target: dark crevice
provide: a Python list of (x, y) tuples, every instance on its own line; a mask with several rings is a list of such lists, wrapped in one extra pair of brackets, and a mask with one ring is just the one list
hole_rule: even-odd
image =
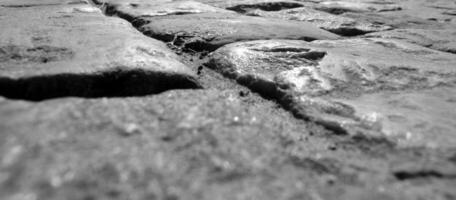
[[(347, 8), (341, 7), (316, 7), (315, 9), (326, 12), (332, 14), (336, 15), (340, 15), (346, 13), (362, 13), (367, 11), (365, 11), (359, 10)], [(368, 9), (371, 11), (378, 12), (383, 12), (398, 11), (403, 9), (401, 7), (397, 7), (395, 8), (389, 8), (376, 10), (372, 9)]]
[(325, 12), (336, 15), (340, 15), (347, 12), (349, 12), (352, 10), (349, 10), (341, 8), (328, 8), (324, 7), (320, 8), (319, 7), (315, 8), (315, 9)]
[(251, 48), (251, 50), (255, 51), (270, 52), (274, 52), (272, 53), (279, 52), (290, 52), (297, 53), (308, 52), (312, 49), (307, 48), (291, 47), (273, 47), (275, 48), (265, 49), (261, 49)]
[[(296, 55), (295, 57), (305, 58), (306, 59), (314, 61), (320, 61), (325, 57), (327, 53), (322, 51), (309, 51), (309, 52), (301, 54)], [(292, 58), (294, 58), (293, 56)]]
[(304, 36), (296, 39), (298, 40), (302, 40), (307, 42), (311, 42), (317, 40), (316, 38)]
[(280, 103), (280, 100), (285, 98), (287, 95), (286, 91), (285, 91), (278, 87), (277, 86), (274, 82), (271, 82), (260, 79), (250, 76), (243, 76), (236, 79), (238, 83), (245, 86), (258, 93), (264, 98), (270, 100), (278, 100)]
[(325, 30), (336, 34), (342, 36), (351, 37), (364, 35), (373, 32), (371, 31), (364, 31), (356, 28), (342, 27), (341, 28), (333, 29), (326, 29), (322, 28)]
[(201, 41), (195, 41), (190, 43), (185, 44), (183, 49), (186, 50), (194, 51), (199, 52), (210, 52), (214, 51), (223, 45), (215, 45), (207, 42)]
[(336, 146), (339, 148), (348, 150), (349, 149), (357, 149), (366, 154), (368, 154), (374, 157), (383, 157), (390, 153), (394, 152), (398, 149), (395, 143), (383, 137), (379, 137), (369, 136), (362, 134), (357, 134), (336, 143)]
[(328, 159), (321, 159), (321, 160), (310, 158), (301, 158), (295, 155), (293, 155), (288, 157), (288, 161), (293, 165), (299, 168), (314, 172), (321, 175), (326, 174), (339, 174), (340, 172), (341, 163), (337, 162), (336, 160)]
[[(101, 9), (102, 9), (103, 13), (107, 16), (116, 16), (120, 18), (124, 19), (131, 23), (136, 19), (136, 17), (127, 13), (121, 12), (118, 11), (117, 6), (118, 5), (114, 5), (106, 4), (107, 5), (103, 5)], [(137, 27), (136, 25), (135, 27)]]
[(420, 45), (424, 47), (434, 50), (446, 53), (456, 54), (456, 49), (447, 48), (435, 47), (434, 44), (421, 45), (422, 44), (416, 43), (414, 44)]
[(398, 171), (393, 173), (394, 177), (398, 180), (401, 181), (405, 181), (417, 179), (427, 179), (431, 178), (444, 179), (456, 179), (456, 174), (446, 174), (433, 170), (423, 170), (421, 171)]
[(196, 89), (201, 88), (200, 84), (194, 78), (190, 76), (160, 72), (154, 72), (137, 69), (117, 69), (95, 74), (59, 74), (16, 79), (0, 77), (0, 95), (8, 98), (34, 101), (38, 101), (55, 98), (64, 97), (83, 97), (88, 98), (111, 97), (118, 97), (141, 96), (160, 93), (168, 90), (177, 89)]
[(286, 54), (293, 53), (288, 57), (292, 59), (298, 58), (296, 59), (303, 58), (312, 61), (320, 61), (326, 56), (327, 52), (321, 51), (315, 51), (308, 48), (290, 47), (276, 47), (272, 48), (266, 48), (262, 49), (252, 48), (249, 50), (256, 51), (262, 53), (288, 53)]
[(250, 4), (244, 4), (238, 5), (231, 7), (226, 8), (226, 9), (234, 11), (241, 13), (245, 13), (249, 11), (249, 10), (253, 10), (258, 9), (266, 11), (278, 11), (286, 9), (290, 9), (294, 8), (303, 7), (303, 5), (299, 3), (291, 2), (264, 2), (266, 3)]

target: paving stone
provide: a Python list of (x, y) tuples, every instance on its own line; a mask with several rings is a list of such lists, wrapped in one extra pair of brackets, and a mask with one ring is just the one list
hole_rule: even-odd
[[(277, 99), (290, 109), (328, 127), (349, 133), (357, 133), (360, 126), (363, 134), (385, 136), (394, 140), (398, 138), (413, 138), (397, 141), (402, 145), (427, 145), (450, 146), (456, 143), (452, 134), (456, 127), (451, 123), (440, 122), (441, 119), (454, 117), (455, 112), (443, 112), (450, 109), (455, 105), (445, 99), (452, 99), (456, 77), (456, 59), (454, 55), (425, 48), (396, 40), (376, 39), (349, 39), (343, 40), (326, 41), (322, 40), (311, 42), (283, 40), (256, 41), (231, 44), (219, 49), (211, 55), (209, 65), (217, 71), (259, 92)], [(424, 99), (428, 92), (443, 95), (438, 98)], [(407, 100), (413, 101), (414, 108), (407, 108)], [(394, 115), (390, 111), (397, 111), (401, 115)], [(427, 120), (428, 125), (418, 126)], [(435, 89), (446, 86), (450, 89)], [(390, 103), (394, 98), (397, 104)], [(413, 117), (404, 113), (413, 113)], [(291, 99), (280, 99), (284, 96)], [(433, 107), (437, 108), (431, 113)], [(367, 107), (364, 111), (363, 106)]]
[(198, 2), (192, 1), (182, 1), (158, 2), (152, 1), (133, 3), (126, 3), (129, 1), (123, 1), (118, 3), (114, 2), (113, 3), (99, 4), (105, 11), (106, 14), (111, 15), (116, 15), (129, 21), (131, 21), (139, 17), (147, 17), (169, 15), (180, 15), (185, 14), (204, 13), (208, 12), (217, 13), (233, 13), (233, 11), (222, 9)]
[[(438, 0), (434, 1), (419, 0), (415, 1), (408, 0), (406, 1), (398, 2), (404, 9), (400, 13), (408, 16), (412, 16), (418, 18), (427, 19), (425, 20), (435, 21), (443, 23), (447, 23), (452, 20), (451, 15), (444, 14), (456, 10), (456, 3), (453, 1)], [(389, 13), (392, 14), (394, 13)]]
[[(4, 178), (0, 183), (0, 197), (5, 200), (25, 196), (32, 196), (39, 199), (105, 198), (143, 200), (152, 196), (195, 199), (225, 199), (239, 198), (284, 199), (290, 196), (321, 196), (327, 199), (362, 199), (369, 194), (383, 196), (387, 194), (399, 199), (416, 186), (385, 178), (391, 173), (390, 167), (401, 177), (405, 174), (420, 173), (420, 168), (412, 166), (412, 163), (427, 163), (427, 169), (443, 174), (442, 181), (456, 171), (449, 162), (434, 156), (432, 161), (426, 156), (410, 158), (399, 156), (385, 162), (385, 158), (377, 158), (367, 155), (350, 156), (338, 151), (325, 152), (328, 141), (316, 138), (298, 140), (307, 137), (309, 128), (286, 113), (277, 111), (273, 102), (261, 103), (259, 99), (238, 96), (238, 90), (208, 90), (176, 90), (148, 97), (92, 99), (66, 98), (35, 103), (9, 100), (0, 98), (0, 157), (0, 171)], [(452, 193), (451, 185), (436, 185), (417, 191), (414, 195), (432, 194), (438, 196), (442, 194), (429, 192), (436, 188)], [(389, 193), (375, 192), (368, 188), (385, 188)]]
[(351, 17), (351, 18), (367, 20), (373, 23), (379, 23), (401, 29), (445, 29), (453, 27), (454, 28), (456, 23), (456, 19), (450, 15), (446, 15), (444, 12), (454, 9), (454, 4), (450, 1), (434, 1), (430, 2), (423, 0), (412, 1), (412, 0), (394, 2), (403, 9), (390, 12), (366, 12), (362, 13), (350, 12), (343, 13), (342, 16)]
[(391, 27), (383, 25), (366, 22), (346, 17), (335, 15), (305, 7), (303, 8), (297, 8), (271, 12), (259, 10), (259, 9), (250, 11), (246, 14), (251, 15), (265, 17), (285, 19), (288, 20), (304, 21), (315, 25), (320, 28), (340, 35), (349, 36), (353, 36), (367, 33), (371, 32), (384, 31), (391, 29)]
[(238, 11), (244, 11), (250, 9), (259, 9), (271, 11), (275, 11), (279, 10), (292, 8), (301, 7), (306, 4), (302, 3), (304, 2), (289, 0), (197, 0), (197, 1), (214, 6), (222, 8), (227, 9)]
[[(117, 199), (121, 200), (178, 199), (202, 200), (242, 199), (383, 200), (456, 199), (456, 141), (455, 137), (456, 61), (452, 41), (456, 24), (456, 2), (450, 0), (220, 0), (0, 0), (0, 200)], [(340, 37), (317, 27), (345, 36)], [(190, 87), (195, 90), (176, 90)], [(205, 53), (215, 50), (210, 56)]]
[(456, 89), (454, 87), (444, 87), (415, 91), (399, 91), (360, 95), (360, 97), (355, 99), (341, 100), (339, 102), (352, 106), (360, 116), (367, 120), (374, 121), (382, 125), (381, 130), (388, 137), (394, 138), (403, 144), (423, 144), (431, 148), (442, 147), (452, 147), (456, 142), (454, 138), (454, 132), (456, 128), (456, 124), (453, 119), (456, 117), (456, 113), (452, 108), (456, 106)]
[(416, 29), (395, 29), (395, 30), (373, 33), (366, 35), (366, 37), (373, 37), (388, 38), (404, 40), (405, 41), (416, 44), (433, 49), (446, 52), (452, 53), (456, 53), (456, 29), (451, 30), (447, 29), (445, 30), (438, 30)]
[(397, 11), (403, 9), (396, 4), (390, 1), (363, 1), (347, 0), (342, 1), (328, 1), (320, 2), (315, 8), (331, 13), (336, 14), (341, 14), (345, 12), (374, 12)]
[(97, 5), (106, 4), (122, 4), (126, 5), (131, 4), (140, 4), (157, 3), (166, 3), (175, 1), (173, 0), (156, 0), (152, 1), (148, 0), (92, 0), (90, 1)]
[(135, 25), (140, 31), (149, 36), (167, 42), (171, 42), (175, 45), (198, 51), (208, 50), (212, 51), (223, 45), (238, 41), (265, 39), (300, 39), (304, 40), (327, 39), (336, 39), (340, 36), (320, 29), (309, 23), (303, 22), (293, 22), (276, 19), (267, 19), (256, 17), (237, 15), (239, 14), (205, 13), (200, 14), (195, 14), (170, 16), (150, 17), (140, 17), (141, 21)]
[(93, 96), (154, 93), (165, 90), (169, 87), (188, 88), (196, 87), (196, 83), (193, 79), (194, 74), (191, 69), (180, 62), (178, 56), (168, 49), (164, 43), (144, 36), (136, 31), (129, 23), (119, 19), (106, 17), (96, 8), (85, 4), (56, 6), (20, 8), (3, 8), (2, 12), (5, 16), (1, 18), (0, 23), (3, 28), (0, 32), (0, 69), (1, 73), (0, 84), (2, 95), (14, 98), (26, 98), (39, 99), (64, 95)]
[[(307, 132), (305, 124), (301, 124), (285, 113), (277, 115), (273, 102), (262, 104), (245, 101), (246, 97), (240, 98), (237, 90), (229, 90), (222, 92), (215, 90), (183, 91), (176, 90), (148, 97), (97, 99), (80, 99), (72, 98), (51, 100), (37, 103), (0, 99), (0, 137), (0, 156), (4, 158), (0, 164), (3, 179), (0, 183), (0, 199), (12, 199), (18, 196), (33, 195), (40, 199), (103, 198), (110, 198), (110, 191), (117, 193), (116, 198), (128, 198), (136, 200), (148, 199), (152, 196), (197, 199), (232, 199), (240, 194), (265, 199), (274, 199), (281, 194), (263, 195), (278, 188), (275, 184), (286, 185), (299, 182), (298, 177), (293, 177), (294, 181), (289, 181), (293, 174), (314, 174), (311, 170), (305, 171), (290, 164), (288, 168), (280, 169), (279, 160), (288, 160), (287, 154), (275, 150), (280, 144), (277, 137), (300, 137)], [(270, 173), (279, 173), (283, 171), (286, 175), (271, 179)], [(258, 191), (243, 187), (238, 184), (254, 186)], [(322, 147), (324, 142), (307, 149)], [(267, 180), (276, 183), (264, 185)], [(160, 183), (152, 183), (158, 179)]]
[(0, 2), (0, 7), (18, 8), (33, 7), (44, 7), (53, 5), (72, 4), (79, 4), (87, 2), (83, 0), (42, 0), (38, 1), (34, 0), (4, 0)]

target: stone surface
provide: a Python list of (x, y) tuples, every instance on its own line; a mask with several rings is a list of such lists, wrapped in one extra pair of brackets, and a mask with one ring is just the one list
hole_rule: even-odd
[(340, 35), (349, 36), (353, 36), (367, 33), (371, 32), (384, 31), (391, 29), (392, 28), (388, 26), (361, 21), (346, 17), (331, 14), (305, 7), (303, 8), (299, 8), (289, 9), (278, 11), (264, 11), (259, 9), (248, 11), (249, 15), (265, 17), (285, 19), (288, 20), (304, 21), (315, 25), (320, 28)]
[[(0, 199), (15, 200), (165, 199), (170, 200), (186, 199), (345, 200), (381, 200), (456, 199), (456, 151), (455, 144), (456, 60), (452, 50), (452, 35), (456, 26), (456, 2), (448, 0), (209, 0), (1, 0), (0, 9)], [(332, 34), (317, 27), (335, 32), (343, 36)]]
[(0, 2), (0, 7), (20, 8), (33, 7), (43, 7), (55, 5), (70, 4), (79, 4), (87, 2), (83, 0), (38, 0), (40, 1), (32, 0), (4, 0)]
[(303, 2), (290, 0), (197, 0), (197, 1), (214, 6), (231, 10), (241, 11), (242, 10), (256, 8), (272, 11), (274, 10), (278, 10), (297, 7), (301, 7), (304, 5)]
[(381, 129), (385, 136), (395, 138), (401, 144), (424, 144), (433, 148), (445, 146), (450, 147), (456, 143), (455, 136), (456, 123), (455, 122), (456, 114), (453, 109), (456, 105), (456, 89), (454, 87), (441, 87), (430, 89), (415, 91), (395, 91), (361, 95), (360, 97), (352, 99), (339, 99), (339, 102), (352, 106), (356, 111), (356, 113), (365, 119), (374, 121), (382, 126)]
[[(452, 12), (452, 11), (456, 10), (456, 2), (452, 1), (439, 0), (431, 1), (421, 0), (413, 1), (410, 0), (406, 1), (398, 2), (404, 9), (400, 12), (397, 13), (408, 16), (412, 16), (418, 18), (444, 23), (452, 22), (454, 25), (454, 18), (447, 14)], [(390, 13), (388, 14), (394, 15), (394, 13)]]
[(136, 25), (140, 31), (149, 36), (167, 42), (171, 42), (177, 46), (181, 45), (187, 48), (199, 51), (206, 50), (214, 50), (223, 45), (238, 41), (265, 39), (297, 39), (304, 40), (327, 39), (337, 39), (338, 36), (329, 32), (320, 29), (309, 23), (301, 22), (292, 22), (276, 19), (268, 19), (246, 16), (235, 14), (209, 13), (193, 14), (185, 15), (150, 17), (140, 17), (141, 21)]
[[(178, 57), (161, 42), (144, 36), (139, 33), (126, 22), (119, 19), (106, 17), (97, 9), (85, 4), (80, 5), (20, 8), (2, 8), (2, 14), (6, 14), (0, 21), (0, 26), (4, 28), (0, 32), (0, 88), (2, 95), (14, 98), (24, 98), (28, 96), (38, 99), (61, 95), (57, 93), (81, 96), (89, 96), (134, 94), (154, 93), (165, 90), (169, 87), (186, 88), (196, 87), (194, 80), (194, 73), (186, 66), (180, 62)], [(148, 90), (142, 87), (147, 84), (152, 84)]]
[[(454, 98), (451, 94), (443, 90), (430, 91), (444, 96), (433, 99), (425, 99), (426, 93), (419, 93), (428, 89), (448, 86), (451, 92), (456, 80), (456, 56), (449, 54), (394, 40), (376, 39), (350, 39), (346, 40), (304, 42), (300, 41), (258, 41), (230, 44), (218, 50), (211, 55), (210, 66), (221, 73), (232, 78), (256, 91), (270, 95), (289, 104), (288, 100), (281, 100), (283, 93), (293, 96), (291, 105), (286, 105), (295, 109), (307, 117), (327, 126), (336, 126), (349, 132), (356, 132), (360, 126), (366, 134), (379, 131), (382, 136), (407, 137), (411, 134), (412, 140), (400, 141), (404, 145), (430, 145), (435, 143), (440, 146), (453, 146), (456, 142), (453, 133), (456, 127), (450, 122), (440, 122), (445, 118), (453, 118), (454, 112), (444, 112), (454, 106), (452, 102), (446, 100)], [(431, 113), (426, 107), (444, 107)], [(338, 99), (353, 100), (351, 104), (346, 104)], [(400, 115), (391, 114), (391, 110), (396, 110)], [(405, 114), (413, 111), (415, 117)], [(406, 106), (411, 103), (416, 106), (412, 108)], [(369, 105), (369, 98), (379, 102), (374, 101)], [(427, 125), (418, 126), (427, 120)], [(395, 117), (401, 118), (401, 124)], [(364, 105), (369, 108), (361, 109)], [(400, 107), (405, 110), (397, 111)], [(398, 103), (391, 103), (394, 99)], [(274, 90), (277, 94), (271, 94)]]
[(118, 3), (113, 2), (113, 3), (100, 4), (101, 8), (105, 10), (106, 14), (111, 15), (118, 15), (118, 16), (131, 21), (140, 17), (147, 17), (169, 15), (196, 14), (194, 13), (205, 13), (209, 12), (214, 13), (234, 13), (231, 11), (215, 7), (205, 4), (199, 2), (191, 1), (181, 1), (159, 2), (152, 1), (145, 2), (131, 3), (127, 3), (127, 1), (123, 1)]
[(373, 23), (379, 23), (397, 28), (406, 29), (404, 28), (423, 29), (446, 29), (454, 26), (456, 21), (452, 16), (443, 13), (453, 10), (455, 6), (454, 2), (442, 0), (431, 1), (421, 0), (405, 0), (403, 1), (394, 1), (395, 4), (399, 5), (402, 9), (397, 11), (389, 12), (364, 12), (360, 13), (352, 12), (346, 12), (340, 15), (357, 19), (361, 19), (369, 21)]
[[(171, 91), (150, 97), (99, 99), (88, 100), (71, 98), (35, 103), (0, 99), (1, 155), (0, 171), (2, 175), (0, 194), (1, 199), (14, 199), (28, 197), (39, 199), (128, 199), (138, 200), (156, 198), (193, 199), (278, 199), (318, 197), (324, 199), (364, 199), (369, 196), (409, 199), (430, 195), (441, 198), (442, 192), (431, 191), (437, 189), (453, 195), (451, 176), (456, 173), (456, 167), (444, 159), (449, 152), (438, 154), (423, 154), (416, 156), (420, 151), (399, 151), (391, 147), (381, 150), (397, 152), (388, 157), (374, 156), (356, 146), (368, 141), (354, 140), (356, 145), (340, 144), (341, 151), (337, 150), (327, 151), (327, 146), (338, 145), (327, 139), (308, 136), (311, 128), (286, 113), (276, 109), (273, 103), (262, 100), (254, 95), (240, 97), (237, 90), (208, 90), (188, 91)], [(430, 170), (444, 177), (438, 180), (423, 178), (422, 183), (434, 183), (432, 187), (414, 186), (402, 181), (409, 179), (420, 179), (412, 176)], [(412, 163), (425, 163), (426, 167), (411, 167)], [(351, 151), (353, 156), (345, 154)], [(370, 147), (379, 146), (371, 143)]]
[(365, 36), (368, 37), (373, 37), (388, 38), (404, 40), (405, 41), (416, 44), (433, 49), (446, 52), (452, 53), (456, 53), (456, 26), (455, 29), (434, 30), (422, 29), (399, 29), (376, 33), (372, 33)]
[(342, 1), (324, 1), (319, 3), (316, 7), (317, 8), (324, 11), (335, 14), (341, 14), (345, 12), (376, 12), (397, 11), (403, 9), (398, 5), (390, 1), (368, 1), (348, 0), (344, 0)]

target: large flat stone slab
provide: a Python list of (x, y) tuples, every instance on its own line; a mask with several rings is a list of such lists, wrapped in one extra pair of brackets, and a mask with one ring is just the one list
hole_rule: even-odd
[(416, 91), (395, 91), (361, 95), (358, 99), (340, 99), (341, 102), (351, 106), (355, 109), (357, 114), (367, 120), (371, 120), (382, 126), (381, 130), (388, 137), (394, 138), (403, 144), (424, 144), (429, 147), (433, 148), (454, 146), (455, 142), (455, 136), (456, 124), (454, 120), (456, 117), (456, 111), (453, 109), (456, 105), (456, 89), (453, 85), (452, 87), (442, 87)]
[[(450, 151), (444, 151), (440, 154), (400, 151), (387, 157), (373, 156), (369, 153), (346, 150), (328, 151), (327, 147), (334, 144), (322, 138), (308, 136), (309, 126), (300, 122), (285, 112), (277, 110), (273, 102), (257, 101), (249, 97), (241, 97), (238, 90), (209, 90), (177, 90), (146, 97), (91, 99), (70, 98), (58, 99), (35, 103), (0, 99), (0, 172), (2, 178), (0, 182), (0, 199), (14, 199), (24, 197), (33, 197), (37, 199), (79, 199), (128, 198), (134, 200), (154, 198), (195, 199), (230, 199), (242, 197), (267, 200), (284, 199), (289, 196), (322, 196), (326, 199), (361, 200), (373, 195), (395, 199), (444, 195), (453, 192), (451, 176), (456, 172), (456, 166), (444, 158), (452, 155)], [(354, 145), (368, 145), (378, 154), (396, 152), (393, 147), (377, 148), (382, 145), (358, 139)], [(405, 180), (431, 172), (441, 178), (419, 180), (425, 183), (417, 186)], [(385, 188), (386, 192), (379, 192), (370, 188)]]
[(348, 0), (343, 0), (339, 1), (324, 1), (319, 3), (316, 7), (317, 9), (325, 11), (330, 13), (337, 14), (341, 14), (345, 12), (380, 12), (393, 11), (397, 11), (403, 9), (399, 5), (391, 1), (368, 1)]
[[(74, 98), (58, 99), (35, 103), (8, 100), (0, 98), (0, 150), (0, 170), (2, 177), (0, 184), (0, 198), (5, 199), (12, 199), (26, 195), (35, 196), (39, 199), (106, 198), (114, 196), (127, 197), (134, 200), (148, 199), (153, 196), (167, 198), (213, 199), (223, 193), (218, 199), (234, 199), (239, 193), (263, 199), (276, 199), (275, 197), (265, 196), (264, 192), (275, 191), (276, 185), (288, 186), (299, 180), (298, 173), (316, 182), (319, 177), (312, 178), (315, 169), (303, 170), (287, 161), (290, 157), (283, 151), (279, 150), (280, 144), (277, 138), (281, 135), (288, 137), (307, 135), (306, 125), (298, 123), (287, 113), (278, 114), (273, 103), (255, 104), (239, 97), (238, 91), (234, 90), (220, 92), (215, 90), (181, 91), (177, 90), (147, 97), (96, 99), (80, 99)], [(246, 187), (237, 187), (241, 185), (254, 185), (258, 192)], [(274, 181), (273, 185), (264, 185), (264, 181)], [(274, 179), (266, 170), (278, 175)], [(324, 148), (324, 142), (314, 146)], [(289, 193), (302, 189), (290, 189)], [(282, 168), (284, 162), (290, 167)], [(285, 171), (291, 175), (284, 176)], [(158, 179), (161, 183), (155, 184)]]
[(251, 10), (246, 13), (249, 15), (265, 17), (273, 18), (277, 18), (289, 20), (302, 21), (308, 22), (318, 27), (323, 29), (340, 35), (349, 36), (353, 36), (367, 33), (371, 32), (384, 31), (391, 29), (391, 27), (384, 25), (371, 23), (366, 21), (352, 19), (352, 18), (335, 15), (313, 9), (307, 7), (299, 8), (289, 9), (278, 11), (264, 11), (260, 9)]
[[(456, 81), (456, 59), (454, 55), (395, 40), (375, 39), (349, 39), (345, 40), (307, 42), (301, 41), (283, 41), (279, 40), (257, 41), (231, 44), (219, 49), (211, 55), (210, 66), (217, 71), (232, 78), (256, 91), (277, 99), (286, 107), (304, 117), (339, 131), (350, 133), (360, 133), (369, 135), (384, 136), (397, 141), (402, 145), (448, 146), (455, 145), (454, 134), (456, 128), (453, 123), (440, 122), (445, 118), (450, 119), (456, 115), (452, 108), (455, 104), (451, 101)], [(425, 96), (437, 93), (442, 96), (433, 98)], [(427, 124), (422, 127), (417, 125), (427, 120)], [(415, 108), (407, 107), (410, 100)], [(396, 98), (397, 104), (389, 103)], [(437, 108), (433, 112), (429, 112), (433, 107)], [(396, 114), (390, 112), (395, 110)]]
[(361, 19), (369, 21), (373, 23), (380, 23), (401, 29), (429, 29), (429, 30), (454, 28), (456, 23), (456, 17), (446, 14), (455, 10), (456, 10), (454, 2), (443, 0), (430, 1), (422, 0), (406, 0), (402, 1), (394, 1), (393, 3), (400, 6), (403, 9), (389, 12), (345, 12), (340, 15), (357, 19)]
[[(450, 23), (455, 24), (454, 16), (452, 16), (449, 13), (456, 11), (456, 4), (454, 1), (438, 0), (433, 1), (419, 0), (415, 1), (409, 0), (405, 1), (397, 2), (403, 8), (402, 12), (397, 12), (406, 16), (411, 16), (419, 18), (437, 22), (445, 24)], [(394, 13), (389, 13), (392, 14)]]
[(193, 79), (194, 73), (186, 66), (180, 62), (178, 57), (161, 42), (147, 37), (136, 31), (129, 23), (117, 18), (106, 17), (96, 8), (86, 4), (76, 4), (72, 5), (62, 5), (19, 8), (2, 8), (1, 13), (5, 14), (0, 20), (0, 53), (0, 90), (2, 95), (14, 98), (26, 98), (25, 96), (35, 99), (63, 95), (92, 96), (135, 94), (142, 95), (148, 93), (154, 93), (175, 87), (194, 88), (197, 84)]
[(366, 37), (374, 37), (385, 38), (398, 39), (406, 41), (412, 43), (437, 50), (452, 53), (456, 53), (456, 27), (453, 29), (434, 30), (424, 29), (397, 29), (389, 31), (367, 34)]
[(83, 0), (38, 0), (40, 1), (34, 0), (4, 0), (0, 2), (0, 7), (15, 8), (37, 7), (43, 7), (55, 5), (70, 4), (79, 4), (87, 2)]
[(239, 14), (213, 13), (204, 13), (200, 14), (178, 15), (170, 16), (148, 17), (140, 17), (141, 21), (134, 24), (140, 31), (149, 36), (167, 42), (172, 42), (173, 44), (198, 51), (206, 50), (210, 51), (214, 50), (223, 45), (239, 41), (266, 39), (298, 39), (305, 40), (328, 39), (337, 39), (339, 36), (321, 29), (309, 23), (303, 22), (293, 22), (277, 19), (268, 19), (256, 17), (237, 15)]
[(223, 9), (198, 2), (194, 1), (171, 1), (167, 2), (157, 1), (142, 1), (138, 2), (131, 0), (133, 1), (122, 1), (120, 2), (112, 1), (105, 3), (98, 3), (97, 5), (101, 7), (107, 15), (116, 15), (129, 21), (133, 21), (139, 17), (147, 17), (169, 15), (181, 15), (186, 14), (205, 13), (209, 12), (216, 13), (233, 13), (233, 11)]

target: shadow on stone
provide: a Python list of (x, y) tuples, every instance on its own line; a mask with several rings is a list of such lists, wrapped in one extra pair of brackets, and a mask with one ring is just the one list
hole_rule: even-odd
[(203, 87), (192, 77), (188, 75), (166, 73), (160, 72), (153, 72), (135, 69), (117, 69), (93, 74), (62, 74), (39, 76), (16, 79), (0, 77), (0, 95), (12, 99), (18, 99), (36, 101), (62, 97), (82, 97), (89, 98), (112, 97), (141, 96), (160, 93), (168, 90), (179, 89), (199, 89)]
[(226, 8), (228, 10), (230, 10), (235, 11), (240, 13), (244, 13), (250, 10), (258, 9), (266, 11), (277, 11), (294, 8), (303, 7), (303, 5), (299, 3), (289, 2), (264, 2), (266, 3), (250, 4), (252, 5), (244, 4)]
[(456, 175), (452, 174), (444, 174), (440, 172), (432, 170), (425, 170), (421, 171), (398, 171), (393, 173), (394, 177), (398, 180), (400, 181), (404, 181), (416, 179), (426, 179), (430, 178), (443, 179), (455, 179), (456, 177)]

